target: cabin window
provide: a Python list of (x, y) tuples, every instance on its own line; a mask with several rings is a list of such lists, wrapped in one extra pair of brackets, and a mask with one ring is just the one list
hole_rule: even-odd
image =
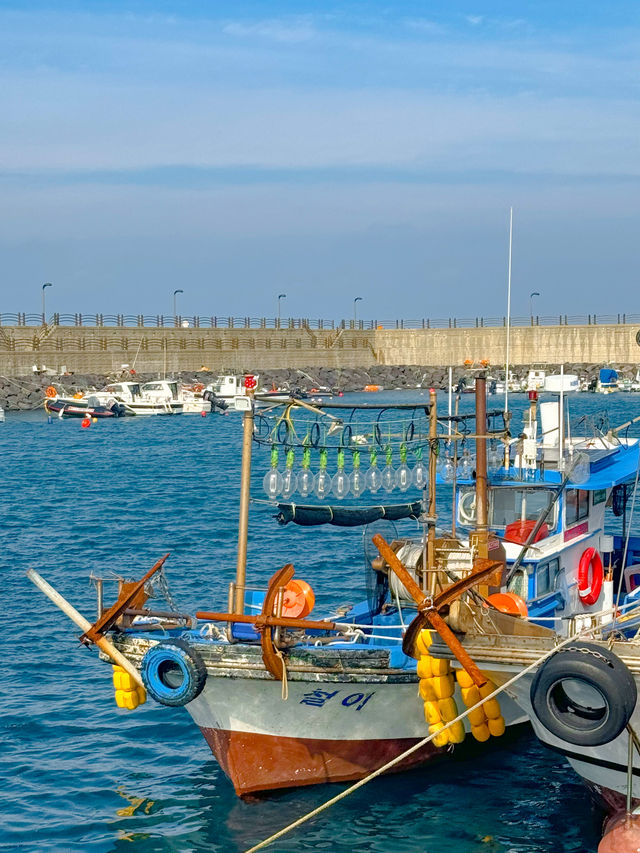
[[(546, 511), (553, 500), (553, 492), (548, 489), (538, 489), (506, 488), (498, 487), (490, 490), (489, 497), (489, 523), (491, 527), (505, 527), (509, 524), (522, 520), (537, 520), (542, 512)], [(554, 513), (546, 520), (550, 528), (555, 528)]]
[(600, 489), (592, 492), (592, 503), (594, 506), (599, 504), (605, 502), (607, 498), (607, 493), (606, 489)]
[(145, 385), (145, 391), (152, 391), (163, 390), (163, 387), (161, 383), (149, 383)]
[(536, 597), (544, 595), (555, 591), (556, 582), (556, 578), (559, 572), (559, 560), (558, 558), (537, 566), (536, 573)]
[(575, 489), (567, 489), (565, 500), (565, 517), (566, 525), (569, 526), (587, 518), (589, 514), (589, 492), (585, 490)]
[(508, 584), (508, 590), (516, 594), (524, 600), (528, 600), (528, 592), (527, 573), (525, 569), (521, 568), (512, 577)]

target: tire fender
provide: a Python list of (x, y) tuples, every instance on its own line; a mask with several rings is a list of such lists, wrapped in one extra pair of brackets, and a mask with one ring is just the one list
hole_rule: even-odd
[(184, 706), (197, 697), (204, 687), (207, 676), (206, 666), (201, 656), (185, 639), (173, 639), (161, 642), (150, 648), (143, 657), (141, 668), (141, 676), (147, 692), (159, 703), (170, 706)]
[(634, 678), (622, 660), (605, 648), (591, 643), (579, 642), (556, 653), (541, 666), (531, 683), (530, 696), (533, 713), (542, 726), (559, 739), (578, 746), (597, 746), (611, 742), (624, 730), (634, 711), (637, 699), (637, 688)]

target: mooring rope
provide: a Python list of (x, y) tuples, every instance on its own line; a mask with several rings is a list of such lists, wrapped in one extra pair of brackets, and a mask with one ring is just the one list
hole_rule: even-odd
[(245, 853), (253, 853), (266, 847), (291, 831), (337, 803), (402, 761), (407, 757), (420, 749), (435, 738), (439, 734), (463, 719), (486, 702), (495, 697), (554, 654), (560, 649), (585, 634), (592, 633), (594, 628), (588, 627), (574, 634), (564, 640), (521, 671), (500, 687), (449, 722), (443, 723), (442, 728), (426, 737), (384, 765), (340, 793), (283, 828), (271, 836), (245, 851)]

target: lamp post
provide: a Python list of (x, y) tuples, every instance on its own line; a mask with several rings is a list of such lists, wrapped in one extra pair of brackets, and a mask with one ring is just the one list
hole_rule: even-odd
[(354, 328), (356, 327), (357, 317), (357, 304), (358, 302), (363, 300), (363, 298), (358, 296), (354, 298), (353, 303), (353, 316)]
[(45, 296), (45, 289), (52, 286), (52, 283), (48, 282), (42, 285), (42, 325), (46, 325), (46, 317)]
[(533, 325), (533, 298), (541, 295), (539, 292), (535, 291), (530, 293), (530, 317), (531, 325)]
[(173, 309), (174, 321), (174, 325), (177, 326), (177, 314), (176, 301), (176, 297), (178, 293), (182, 293), (185, 292), (181, 289), (176, 289), (173, 293)]
[(282, 298), (286, 298), (287, 295), (284, 293), (280, 293), (282, 294), (278, 294), (278, 303), (277, 301), (278, 306), (277, 327), (280, 328), (281, 322), (281, 300)]

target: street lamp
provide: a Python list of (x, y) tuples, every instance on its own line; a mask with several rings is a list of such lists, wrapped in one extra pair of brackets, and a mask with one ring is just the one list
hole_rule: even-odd
[(282, 298), (286, 298), (287, 295), (284, 293), (282, 293), (278, 295), (278, 310), (277, 327), (280, 328), (281, 322), (281, 300)]
[(181, 289), (176, 289), (173, 293), (173, 309), (174, 321), (174, 325), (177, 325), (177, 316), (176, 301), (176, 297), (178, 293), (183, 293), (185, 292)]
[(533, 298), (541, 295), (539, 292), (535, 291), (530, 293), (530, 315), (531, 325), (533, 325)]
[(45, 297), (45, 289), (52, 286), (52, 283), (48, 282), (42, 285), (42, 325), (46, 325), (46, 318)]
[(353, 301), (354, 305), (353, 310), (354, 324), (354, 328), (356, 327), (357, 317), (357, 304), (358, 302), (363, 300), (363, 298), (358, 296), (359, 297), (355, 297)]

